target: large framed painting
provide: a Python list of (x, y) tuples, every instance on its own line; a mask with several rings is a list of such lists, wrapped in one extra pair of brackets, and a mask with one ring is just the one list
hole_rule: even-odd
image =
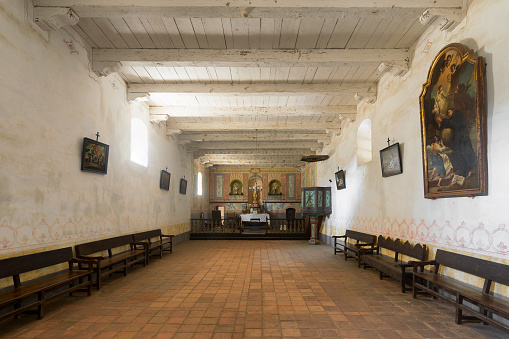
[(466, 196), (487, 195), (487, 163), (484, 64), (483, 58), (477, 55), (462, 44), (454, 43), (443, 48), (435, 58), (430, 68), (427, 79), (420, 97), (420, 111), (421, 119), (424, 189), (424, 198), (462, 197)]
[(403, 170), (402, 166), (401, 157), (399, 146), (399, 143), (396, 143), (381, 150), (380, 151), (380, 159), (381, 163), (382, 177), (387, 177), (399, 174), (401, 174)]
[(82, 155), (81, 164), (81, 170), (87, 172), (92, 172), (96, 173), (107, 174), (108, 159), (109, 151), (109, 145), (90, 139), (85, 137), (83, 141)]
[(184, 195), (186, 194), (187, 186), (187, 180), (186, 180), (182, 178), (180, 181), (179, 193)]

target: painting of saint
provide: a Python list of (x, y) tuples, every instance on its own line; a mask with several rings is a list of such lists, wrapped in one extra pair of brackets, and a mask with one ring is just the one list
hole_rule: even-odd
[(420, 98), (423, 153), (425, 192), (425, 197), (430, 198), (460, 196), (485, 195), (487, 191), (486, 168), (486, 154), (484, 96), (484, 61), (461, 44), (452, 44), (443, 48), (436, 57), (430, 70)]

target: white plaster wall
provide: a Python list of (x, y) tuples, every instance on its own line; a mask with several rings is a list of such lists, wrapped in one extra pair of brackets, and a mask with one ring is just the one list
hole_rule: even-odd
[[(67, 245), (155, 228), (178, 234), (189, 230), (190, 194), (184, 196), (178, 193), (178, 180), (184, 176), (190, 177), (190, 157), (176, 146), (175, 142), (165, 137), (165, 126), (149, 123), (148, 108), (143, 104), (126, 103), (125, 84), (117, 74), (101, 79), (91, 72), (89, 66), (89, 48), (70, 27), (50, 33), (48, 42), (25, 21), (24, 1), (1, 1), (0, 7), (0, 170), (0, 259), (6, 255)], [(100, 141), (110, 145), (107, 175), (82, 172), (80, 168), (83, 137), (95, 138), (96, 131), (100, 132)], [(130, 123), (133, 116), (140, 117), (148, 127), (149, 145), (148, 168), (130, 162), (131, 130)], [(170, 192), (159, 189), (160, 170), (167, 168), (171, 175)], [(65, 42), (72, 40), (79, 53), (71, 53)]]
[[(508, 263), (509, 255), (509, 215), (507, 211), (509, 204), (509, 178), (507, 174), (509, 147), (509, 76), (507, 34), (509, 30), (509, 2), (504, 0), (475, 0), (470, 5), (467, 16), (453, 32), (445, 33), (436, 28), (428, 30), (412, 49), (411, 71), (403, 77), (384, 76), (378, 87), (378, 100), (374, 105), (360, 104), (358, 119), (343, 126), (342, 135), (334, 139), (330, 160), (318, 164), (318, 186), (327, 186), (338, 168), (346, 170), (346, 189), (338, 191), (333, 189), (333, 212), (322, 227), (322, 234), (342, 234), (345, 228), (363, 230), (373, 234), (387, 235), (431, 245), (433, 250), (439, 247), (472, 254), (493, 260)], [(488, 131), (488, 196), (471, 198), (424, 199), (420, 123), (419, 97), (430, 66), (437, 53), (446, 45), (455, 42), (464, 44), (484, 57), (487, 64), (486, 81), (486, 99)], [(380, 165), (379, 150), (387, 146), (387, 138), (400, 143), (402, 152), (403, 174), (382, 179)], [(357, 165), (355, 148), (357, 130), (363, 119), (372, 119), (373, 161), (361, 166)], [(425, 45), (432, 43), (430, 50), (426, 54)]]

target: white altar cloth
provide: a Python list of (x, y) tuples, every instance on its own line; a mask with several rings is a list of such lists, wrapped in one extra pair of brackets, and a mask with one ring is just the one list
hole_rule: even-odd
[(252, 219), (260, 219), (260, 222), (269, 222), (270, 220), (270, 215), (268, 214), (242, 214), (240, 215), (242, 222), (248, 222)]

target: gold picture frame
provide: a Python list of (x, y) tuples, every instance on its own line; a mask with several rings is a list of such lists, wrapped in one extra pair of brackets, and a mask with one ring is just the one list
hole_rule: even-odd
[(433, 199), (438, 198), (487, 195), (487, 160), (484, 64), (484, 59), (460, 43), (454, 43), (446, 46), (437, 54), (429, 70), (427, 79), (420, 96), (420, 108), (424, 188), (424, 197)]

